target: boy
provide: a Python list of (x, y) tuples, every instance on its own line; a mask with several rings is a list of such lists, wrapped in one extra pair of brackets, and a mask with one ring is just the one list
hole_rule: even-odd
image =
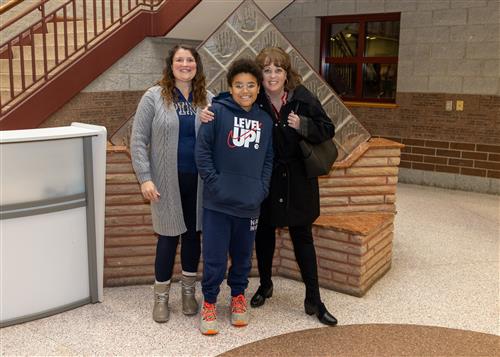
[(201, 126), (198, 134), (196, 148), (196, 161), (199, 173), (204, 182), (203, 207), (203, 254), (204, 266), (202, 289), (205, 301), (202, 307), (200, 329), (203, 335), (218, 334), (216, 310), (217, 296), (227, 268), (227, 256), (229, 252), (231, 260), (227, 282), (231, 289), (231, 323), (235, 326), (245, 326), (249, 323), (244, 292), (247, 287), (254, 241), (261, 204), (268, 192), (273, 163), (272, 134), (272, 120), (267, 113), (254, 104), (258, 94), (262, 76), (260, 69), (253, 60), (243, 59), (234, 62), (228, 70), (227, 77), (230, 93), (224, 93), (213, 99), (211, 108), (215, 115), (214, 120)]

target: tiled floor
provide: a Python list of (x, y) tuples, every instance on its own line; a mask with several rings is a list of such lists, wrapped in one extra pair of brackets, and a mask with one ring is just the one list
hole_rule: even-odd
[[(394, 247), (392, 268), (362, 299), (326, 290), (321, 290), (326, 304), (343, 325), (381, 323), (433, 325), (482, 332), (499, 335), (499, 251), (500, 229), (500, 196), (480, 194), (401, 184), (398, 187)], [(0, 355), (86, 355), (99, 354), (128, 355), (213, 356), (241, 345), (268, 337), (299, 330), (322, 327), (315, 319), (304, 314), (302, 308), (303, 288), (301, 283), (276, 277), (274, 295), (264, 307), (251, 310), (251, 324), (245, 328), (234, 328), (229, 325), (228, 312), (228, 289), (224, 288), (220, 294), (219, 312), (222, 330), (218, 336), (204, 337), (197, 331), (198, 317), (184, 317), (180, 310), (180, 288), (177, 283), (172, 287), (171, 308), (171, 322), (160, 325), (151, 321), (152, 289), (148, 285), (105, 289), (104, 303), (85, 306), (62, 314), (0, 330)], [(258, 282), (253, 277), (249, 287), (250, 294), (256, 289)]]

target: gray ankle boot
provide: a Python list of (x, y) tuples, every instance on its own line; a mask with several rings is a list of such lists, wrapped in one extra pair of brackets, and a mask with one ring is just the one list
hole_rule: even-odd
[(182, 310), (185, 315), (195, 315), (198, 311), (198, 304), (195, 298), (195, 292), (196, 276), (190, 276), (182, 275), (181, 283), (182, 285)]
[(168, 304), (170, 287), (170, 283), (166, 284), (161, 284), (155, 283), (154, 288), (154, 301), (153, 316), (153, 320), (159, 323), (167, 322), (169, 318), (169, 313)]

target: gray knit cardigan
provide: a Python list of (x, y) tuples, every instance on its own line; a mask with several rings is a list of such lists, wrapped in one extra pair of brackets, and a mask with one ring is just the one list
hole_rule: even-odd
[[(179, 133), (179, 121), (177, 113), (173, 105), (166, 105), (162, 96), (160, 86), (154, 86), (147, 90), (139, 103), (134, 119), (131, 138), (131, 149), (132, 163), (138, 180), (141, 184), (146, 181), (152, 180), (160, 194), (159, 201), (151, 203), (152, 220), (154, 231), (161, 235), (170, 236), (177, 236), (187, 231), (183, 215), (178, 181), (177, 156)], [(202, 181), (198, 177), (197, 206), (197, 229), (201, 231), (202, 195)], [(197, 134), (201, 122), (199, 118), (201, 109), (197, 109), (195, 128)], [(210, 103), (213, 95), (207, 92), (207, 99)]]

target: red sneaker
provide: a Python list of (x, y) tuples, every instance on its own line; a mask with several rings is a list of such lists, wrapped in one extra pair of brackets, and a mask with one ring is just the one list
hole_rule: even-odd
[(248, 325), (249, 321), (249, 317), (247, 309), (247, 303), (245, 298), (243, 294), (238, 295), (234, 297), (232, 297), (231, 303), (231, 324), (237, 327), (242, 327)]
[(200, 324), (200, 330), (203, 335), (214, 335), (218, 333), (217, 317), (216, 310), (216, 305), (205, 302), (204, 301), (201, 313)]

